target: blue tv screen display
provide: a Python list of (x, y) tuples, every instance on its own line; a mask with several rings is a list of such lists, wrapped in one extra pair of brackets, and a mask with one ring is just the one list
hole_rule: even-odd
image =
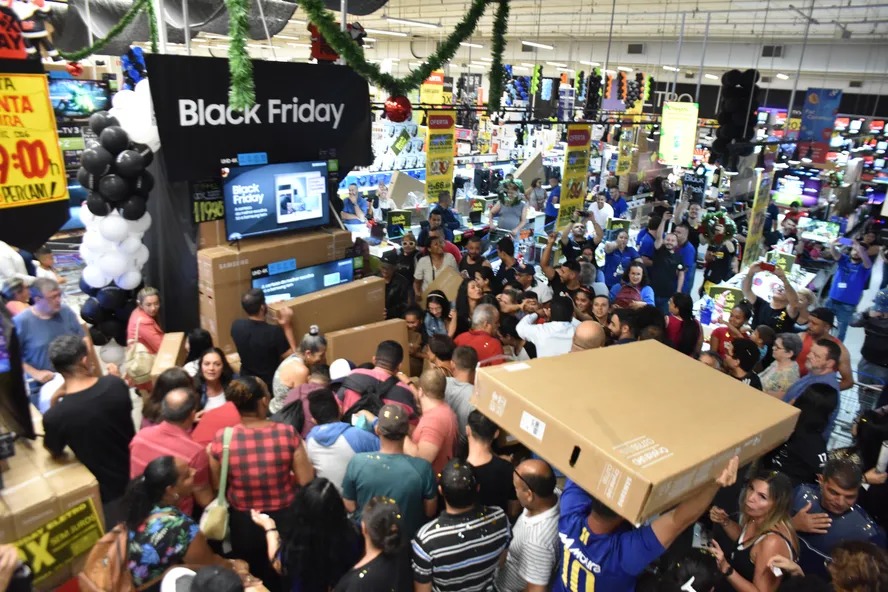
[(327, 223), (329, 216), (329, 205), (327, 193), (328, 163), (319, 161), (230, 168), (223, 180), (225, 206), (226, 234), (230, 240), (319, 226)]
[(353, 259), (349, 258), (304, 268), (286, 271), (282, 273), (266, 275), (260, 270), (254, 270), (253, 274), (252, 287), (261, 289), (265, 295), (267, 303), (289, 300), (296, 297), (308, 294), (333, 286), (350, 282), (354, 279), (354, 266)]

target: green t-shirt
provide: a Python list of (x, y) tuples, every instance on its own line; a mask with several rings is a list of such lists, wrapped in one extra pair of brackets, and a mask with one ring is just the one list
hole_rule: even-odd
[(349, 462), (343, 482), (342, 493), (345, 499), (355, 501), (357, 506), (355, 518), (360, 523), (362, 509), (373, 497), (382, 496), (394, 499), (398, 505), (403, 517), (403, 521), (408, 541), (427, 520), (423, 506), (425, 500), (437, 499), (437, 491), (435, 477), (430, 463), (425, 460), (401, 454), (386, 454), (378, 452), (356, 454)]

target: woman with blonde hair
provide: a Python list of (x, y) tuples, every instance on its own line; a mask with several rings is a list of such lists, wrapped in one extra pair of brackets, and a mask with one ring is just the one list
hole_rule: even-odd
[(783, 578), (777, 575), (769, 568), (769, 562), (777, 555), (794, 561), (798, 559), (799, 542), (791, 523), (792, 483), (786, 475), (776, 471), (758, 469), (751, 477), (739, 500), (740, 512), (740, 522), (732, 521), (725, 511), (715, 506), (710, 510), (710, 520), (723, 528), (728, 537), (737, 542), (728, 557), (716, 541), (712, 541), (712, 551), (727, 582), (738, 592), (775, 592)]
[(164, 334), (157, 320), (161, 304), (159, 292), (156, 288), (146, 286), (139, 291), (136, 298), (137, 302), (137, 307), (130, 316), (127, 328), (127, 343), (137, 341), (146, 347), (149, 353), (156, 355), (159, 350)]
[(797, 292), (799, 303), (799, 315), (795, 322), (794, 331), (801, 333), (807, 331), (809, 320), (809, 311), (816, 307), (817, 303), (817, 297), (809, 288), (799, 288)]

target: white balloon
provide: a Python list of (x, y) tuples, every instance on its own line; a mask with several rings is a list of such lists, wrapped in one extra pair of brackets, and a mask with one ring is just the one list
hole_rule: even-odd
[(134, 105), (138, 100), (135, 92), (131, 90), (125, 89), (116, 93), (112, 98), (112, 104), (114, 109), (124, 111)]
[(100, 348), (99, 353), (100, 358), (104, 363), (119, 365), (123, 364), (125, 357), (125, 348), (112, 339), (105, 345)]
[(125, 220), (119, 216), (107, 216), (102, 222), (100, 226), (100, 231), (103, 238), (114, 243), (120, 242), (126, 238), (128, 233), (128, 227)]
[(97, 255), (110, 251), (114, 248), (114, 244), (105, 239), (97, 229), (90, 229), (83, 235), (83, 244), (93, 253)]
[(142, 274), (138, 271), (129, 270), (124, 273), (115, 279), (115, 283), (121, 288), (125, 290), (132, 290), (139, 286), (142, 280)]
[(84, 227), (89, 228), (95, 221), (96, 216), (86, 207), (86, 202), (83, 202), (80, 207), (79, 214), (80, 219), (84, 226)]
[(120, 250), (128, 255), (134, 255), (139, 249), (142, 245), (140, 238), (130, 234), (120, 245)]
[(97, 288), (101, 288), (109, 284), (110, 280), (101, 270), (98, 265), (87, 265), (82, 272), (82, 278), (90, 287)]
[(97, 256), (85, 243), (81, 243), (78, 249), (81, 259), (88, 265), (95, 263)]
[(152, 223), (152, 219), (150, 213), (146, 212), (142, 217), (135, 221), (131, 221), (130, 231), (136, 233), (140, 232), (142, 233), (146, 232), (150, 227)]
[(150, 84), (149, 79), (143, 77), (136, 85), (134, 90), (135, 94), (141, 97), (151, 97), (150, 90)]
[(105, 276), (113, 278), (121, 275), (128, 270), (129, 259), (123, 253), (117, 252), (110, 252), (102, 255), (98, 262), (98, 267)]
[(143, 244), (135, 254), (134, 258), (136, 266), (136, 269), (141, 269), (149, 259), (149, 252), (148, 248)]

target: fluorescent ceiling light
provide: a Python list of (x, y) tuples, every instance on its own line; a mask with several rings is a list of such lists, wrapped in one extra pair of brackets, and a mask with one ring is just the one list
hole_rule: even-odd
[(719, 77), (715, 75), (711, 74), (705, 74), (704, 77), (711, 80), (719, 80)]
[(557, 62), (553, 62), (547, 61), (546, 64), (554, 67), (561, 68), (567, 68), (567, 64)]
[(520, 70), (525, 71), (530, 70), (530, 68), (523, 66), (513, 66), (513, 70)]
[(304, 25), (306, 25), (308, 24), (306, 20), (298, 19), (292, 19), (288, 22), (292, 23)]
[(194, 38), (189, 41), (192, 43), (209, 43), (210, 40), (205, 38), (201, 38), (197, 37), (199, 38)]
[(479, 61), (488, 62), (488, 63), (493, 61), (493, 59), (488, 57), (481, 57), (480, 56)]
[(523, 40), (522, 39), (521, 44), (536, 48), (550, 50), (554, 50), (554, 46), (546, 44), (529, 41)]
[(776, 76), (778, 79), (783, 80), (788, 80), (789, 78), (789, 76), (783, 73), (777, 73)]
[(393, 23), (400, 24), (416, 26), (428, 28), (438, 29), (443, 28), (441, 24), (432, 23), (428, 22), (409, 19), (398, 18), (385, 15), (383, 15), (383, 19)]
[(536, 64), (530, 63), (521, 63), (521, 66), (528, 68), (535, 68)]
[(287, 43), (287, 46), (291, 47), (302, 48), (310, 48), (311, 46), (310, 44), (298, 43)]
[(571, 68), (563, 67), (558, 68), (559, 71), (568, 72), (574, 72), (575, 70)]
[(247, 44), (247, 47), (253, 49), (264, 49), (270, 46), (265, 45), (255, 44), (254, 44)]
[(408, 37), (408, 33), (394, 31), (384, 30), (379, 29), (365, 28), (365, 32), (374, 34), (378, 35), (398, 37)]
[(480, 44), (467, 42), (462, 42), (461, 41), (460, 46), (464, 47), (482, 49), (484, 45)]
[(581, 61), (578, 63), (585, 65), (596, 67), (600, 66), (602, 65), (598, 62), (588, 61)]
[(665, 66), (664, 64), (663, 69), (665, 70), (673, 72), (680, 72), (680, 69), (672, 66)]
[(607, 69), (609, 70), (605, 70), (605, 74), (611, 75), (615, 75), (617, 72), (614, 70), (613, 70)]
[(204, 33), (204, 37), (208, 39), (229, 39), (229, 37), (224, 35), (208, 33)]
[(281, 35), (276, 35), (272, 38), (275, 39), (289, 40), (291, 41), (298, 40), (299, 38), (295, 36)]
[(377, 42), (377, 39), (370, 37), (365, 37), (363, 40), (366, 42)]
[(618, 70), (625, 72), (629, 72), (630, 73), (634, 71), (633, 68), (629, 67), (626, 67), (618, 66), (617, 69)]

